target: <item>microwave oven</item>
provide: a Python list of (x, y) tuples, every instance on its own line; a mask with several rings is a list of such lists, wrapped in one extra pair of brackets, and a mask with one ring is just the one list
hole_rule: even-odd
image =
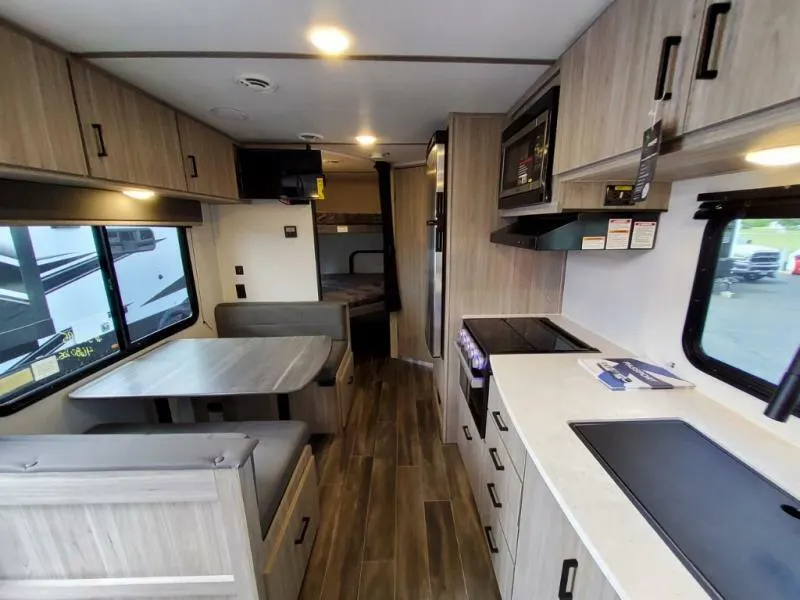
[(549, 90), (505, 129), (502, 136), (501, 169), (499, 196), (499, 209), (504, 210), (546, 204), (552, 200), (552, 189), (551, 185), (558, 106), (559, 86), (554, 86)]

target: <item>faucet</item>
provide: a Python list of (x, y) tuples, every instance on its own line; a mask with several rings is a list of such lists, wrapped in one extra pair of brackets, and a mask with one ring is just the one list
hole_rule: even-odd
[(775, 393), (769, 403), (764, 413), (768, 417), (777, 421), (783, 422), (787, 421), (789, 417), (800, 404), (800, 347), (799, 347), (789, 367), (783, 377)]

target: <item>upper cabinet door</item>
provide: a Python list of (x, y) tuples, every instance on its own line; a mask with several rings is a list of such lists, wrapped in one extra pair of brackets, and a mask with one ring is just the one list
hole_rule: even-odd
[(91, 176), (149, 186), (180, 190), (187, 190), (175, 112), (141, 93), (96, 70), (76, 61), (70, 61), (78, 112), (86, 146), (86, 152)]
[(0, 87), (0, 163), (85, 175), (87, 171), (65, 56), (0, 25), (0, 72), (2, 76)]
[(800, 54), (800, 0), (731, 0), (727, 2), (708, 1), (695, 71), (687, 117), (687, 130), (693, 130), (788, 101), (800, 98), (800, 70), (797, 65)]
[(680, 131), (691, 79), (690, 75), (696, 44), (695, 39), (704, 0), (616, 0), (563, 57), (561, 71), (561, 104), (558, 117), (555, 168), (560, 173), (634, 150), (641, 146), (643, 132), (651, 126), (656, 118), (656, 96), (660, 98), (660, 117), (669, 133)]
[(185, 170), (189, 191), (222, 198), (238, 199), (238, 190), (234, 157), (234, 145), (230, 139), (208, 127), (182, 114), (178, 114), (178, 123)]

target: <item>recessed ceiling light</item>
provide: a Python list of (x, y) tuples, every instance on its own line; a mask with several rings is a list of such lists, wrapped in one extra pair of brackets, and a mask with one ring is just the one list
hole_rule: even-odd
[(147, 200), (151, 199), (155, 197), (155, 192), (151, 190), (141, 189), (125, 189), (121, 191), (125, 195), (131, 198), (139, 200)]
[(331, 55), (338, 55), (344, 52), (350, 46), (350, 38), (348, 34), (340, 29), (330, 26), (321, 26), (310, 29), (307, 36), (309, 41), (324, 54)]
[(787, 166), (800, 164), (800, 145), (791, 146), (767, 149), (752, 152), (747, 154), (745, 158), (747, 162), (763, 166)]
[(377, 139), (374, 135), (368, 134), (357, 135), (355, 139), (357, 143), (362, 146), (371, 146), (376, 143)]
[(245, 121), (249, 120), (249, 116), (244, 112), (234, 108), (226, 107), (213, 107), (209, 112), (218, 119), (236, 121)]
[(322, 141), (325, 138), (321, 134), (308, 132), (306, 133), (298, 133), (298, 139), (307, 143), (314, 143)]
[(236, 83), (240, 86), (251, 91), (264, 94), (273, 92), (278, 89), (278, 85), (261, 75), (253, 74), (243, 74), (235, 79)]

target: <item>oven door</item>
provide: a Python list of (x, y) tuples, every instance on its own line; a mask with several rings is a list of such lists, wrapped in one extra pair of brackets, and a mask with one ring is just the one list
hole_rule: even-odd
[(487, 412), (488, 408), (486, 400), (487, 396), (485, 387), (486, 381), (486, 377), (477, 377), (473, 376), (471, 370), (467, 365), (464, 357), (459, 348), (456, 348), (460, 358), (459, 387), (472, 415), (477, 430), (482, 440), (485, 436)]

